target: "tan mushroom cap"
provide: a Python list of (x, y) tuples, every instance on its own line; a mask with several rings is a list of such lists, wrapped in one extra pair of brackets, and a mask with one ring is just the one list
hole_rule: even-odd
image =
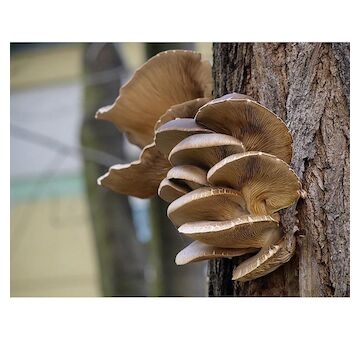
[(245, 215), (246, 213), (243, 208), (244, 200), (240, 192), (227, 188), (220, 188), (202, 187), (186, 194), (177, 199), (170, 204), (167, 211), (168, 216), (175, 226), (179, 226), (186, 223), (205, 220), (228, 220)]
[(190, 51), (175, 50), (160, 53), (150, 59), (138, 69), (128, 83), (121, 87), (119, 95), (114, 104), (100, 109), (96, 114), (96, 118), (108, 120), (114, 123), (120, 130), (125, 132), (130, 142), (139, 146), (143, 147), (149, 144), (153, 141), (154, 131), (154, 126), (158, 119), (162, 115), (172, 106), (192, 99), (204, 97), (211, 97), (211, 93), (213, 84), (211, 73), (211, 64), (207, 61), (201, 61), (201, 54)]
[(158, 189), (158, 194), (164, 201), (168, 202), (172, 202), (176, 199), (182, 196), (188, 192), (190, 191), (181, 186), (177, 184), (172, 182), (168, 179), (164, 178), (161, 182)]
[(170, 169), (167, 174), (167, 178), (172, 182), (189, 189), (189, 191), (205, 186), (209, 186), (209, 183), (207, 181), (207, 172), (202, 169), (198, 167), (190, 165), (184, 165), (180, 166), (176, 166)]
[(246, 254), (255, 252), (259, 249), (253, 248), (249, 248), (237, 249), (233, 248), (231, 249), (215, 247), (202, 243), (198, 241), (194, 241), (178, 253), (175, 259), (175, 263), (178, 265), (184, 265), (189, 263), (212, 259), (217, 258), (231, 258), (236, 256), (240, 256)]
[(282, 236), (282, 232), (277, 221), (270, 216), (266, 215), (255, 216), (247, 215), (235, 219), (224, 221), (201, 221), (184, 224), (178, 228), (179, 232), (194, 239), (213, 246), (227, 248), (243, 248), (250, 247), (261, 248), (279, 240)]
[(167, 173), (171, 166), (170, 164), (156, 148), (154, 142), (144, 148), (138, 160), (128, 164), (120, 164), (112, 166), (106, 174), (98, 178), (98, 184), (106, 187), (118, 193), (133, 196), (140, 198), (147, 198), (156, 194), (160, 183)]
[(274, 156), (260, 152), (247, 152), (240, 154), (235, 154), (227, 157), (219, 162), (210, 169), (207, 176), (209, 184), (228, 187), (241, 191), (246, 202), (246, 208), (252, 214), (271, 214), (294, 203), (300, 197), (301, 191), (301, 184), (297, 176), (288, 164)]
[(214, 133), (208, 134), (198, 134), (187, 137), (173, 148), (169, 155), (169, 161), (173, 166), (188, 164), (197, 166), (207, 170), (224, 158), (235, 153), (241, 153), (245, 151), (243, 144), (234, 137), (222, 134)]
[(199, 123), (216, 132), (232, 135), (242, 141), (247, 151), (260, 151), (274, 155), (288, 163), (290, 163), (292, 155), (292, 137), (290, 131), (282, 120), (275, 114), (252, 99), (236, 98), (233, 93), (230, 97), (222, 97), (211, 101), (201, 107), (196, 115), (195, 120)]
[(238, 265), (234, 270), (232, 279), (244, 282), (258, 278), (266, 275), (275, 270), (283, 264), (289, 261), (295, 252), (296, 242), (294, 235), (286, 235), (277, 243), (273, 245), (268, 246), (261, 249), (259, 253), (246, 260)]
[(155, 125), (154, 130), (157, 130), (161, 126), (168, 122), (177, 118), (194, 118), (196, 114), (200, 107), (204, 105), (211, 100), (209, 98), (198, 98), (171, 106), (158, 120)]
[(212, 133), (214, 132), (196, 123), (194, 119), (190, 118), (178, 118), (164, 124), (155, 131), (155, 143), (157, 148), (167, 157), (173, 148), (180, 142), (184, 139), (192, 135), (197, 134), (203, 134)]

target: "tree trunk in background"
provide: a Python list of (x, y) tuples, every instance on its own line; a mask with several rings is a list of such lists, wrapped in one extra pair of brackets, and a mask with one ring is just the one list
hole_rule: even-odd
[(231, 43), (214, 44), (214, 62), (213, 73), (215, 81), (215, 97), (234, 92), (247, 94), (276, 113), (286, 122), (292, 133), (294, 141), (294, 153), (291, 165), (300, 178), (308, 197), (282, 212), (282, 223), (285, 230), (289, 230), (296, 224), (300, 230), (297, 236), (297, 251), (295, 256), (286, 264), (267, 276), (245, 283), (231, 281), (232, 268), (239, 263), (239, 259), (210, 261), (209, 274), (209, 296), (350, 296), (349, 211), (350, 207), (349, 202), (349, 132), (350, 70), (349, 51), (350, 47), (348, 43), (295, 43), (279, 44), (249, 43), (245, 44)]
[[(102, 288), (105, 296), (143, 296), (147, 294), (144, 270), (146, 264), (144, 246), (136, 239), (135, 228), (132, 221), (130, 206), (127, 196), (120, 195), (97, 185), (96, 181), (98, 177), (104, 174), (112, 164), (101, 165), (89, 160), (84, 155), (84, 171), (90, 211), (95, 236), (98, 255)], [(86, 78), (86, 84), (84, 98), (85, 113), (81, 133), (81, 141), (83, 146), (109, 153), (125, 162), (125, 154), (122, 148), (123, 135), (110, 122), (95, 120), (94, 115), (99, 108), (113, 102), (118, 95), (120, 84), (120, 71), (121, 61), (113, 44), (87, 44), (85, 51), (84, 63)]]
[[(176, 254), (182, 249), (190, 243), (190, 240), (181, 236), (168, 218), (167, 213), (168, 203), (162, 201), (159, 197), (151, 198), (152, 242), (152, 254), (156, 272), (156, 283), (153, 289), (153, 295), (160, 296), (206, 296), (206, 270), (205, 263), (198, 263), (185, 266), (177, 266), (175, 263)], [(146, 55), (148, 59), (161, 51), (175, 49), (193, 49), (193, 44), (187, 43), (150, 43), (146, 45)]]

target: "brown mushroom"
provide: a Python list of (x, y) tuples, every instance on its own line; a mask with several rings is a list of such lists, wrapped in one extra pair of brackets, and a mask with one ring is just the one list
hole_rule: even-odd
[(203, 186), (208, 186), (206, 175), (205, 171), (197, 167), (189, 165), (179, 166), (171, 168), (168, 172), (166, 177), (160, 184), (158, 191), (158, 195), (164, 200), (168, 202), (171, 202), (189, 192), (194, 189), (199, 188)]
[(253, 248), (245, 248), (241, 249), (237, 248), (222, 248), (216, 247), (202, 243), (198, 241), (194, 241), (178, 253), (175, 259), (175, 263), (178, 265), (184, 265), (189, 263), (212, 259), (217, 258), (231, 258), (236, 256), (240, 256), (246, 254), (255, 252), (259, 249)]
[(171, 106), (158, 120), (155, 125), (154, 130), (156, 130), (166, 123), (177, 118), (194, 118), (199, 108), (211, 100), (208, 98), (198, 98)]
[(207, 172), (202, 169), (192, 165), (184, 165), (180, 166), (176, 166), (170, 169), (167, 174), (167, 178), (172, 182), (189, 189), (189, 191), (205, 186), (209, 186), (207, 179)]
[(203, 187), (192, 191), (182, 196), (171, 203), (168, 208), (167, 212), (168, 216), (175, 226), (179, 226), (186, 223), (191, 222), (207, 220), (229, 220), (247, 214), (244, 209), (244, 200), (240, 192), (227, 188), (219, 188)]
[(130, 142), (137, 145), (141, 148), (149, 144), (153, 141), (155, 123), (171, 106), (177, 104), (197, 98), (204, 97), (211, 97), (212, 86), (211, 67), (208, 61), (201, 61), (201, 55), (191, 51), (174, 50), (160, 53), (150, 59), (141, 67), (136, 71), (132, 79), (120, 89), (120, 93), (114, 104), (100, 109), (96, 114), (96, 118), (108, 120), (114, 123), (118, 128), (126, 133)]
[(246, 151), (245, 150), (243, 144), (237, 139), (231, 136), (215, 133), (208, 134), (198, 134), (187, 137), (173, 148), (169, 155), (169, 160), (172, 165), (182, 165), (186, 164), (198, 166), (206, 170), (210, 169), (213, 165), (217, 163), (222, 159), (232, 154)]
[(194, 239), (213, 246), (227, 248), (242, 248), (251, 247), (260, 248), (273, 242), (278, 241), (282, 234), (282, 232), (277, 220), (267, 215), (262, 215), (256, 216), (246, 215), (231, 220), (221, 221), (198, 221), (184, 224), (178, 228), (179, 232)]
[(170, 164), (156, 148), (154, 142), (144, 148), (138, 160), (128, 164), (120, 164), (112, 166), (106, 174), (98, 178), (98, 184), (106, 187), (116, 192), (127, 195), (134, 196), (140, 198), (147, 198), (156, 194), (160, 183), (167, 173), (171, 166)]
[(187, 189), (177, 184), (172, 182), (168, 179), (164, 178), (161, 182), (158, 189), (158, 194), (163, 200), (167, 202), (171, 202), (189, 192)]
[(294, 203), (300, 197), (301, 191), (301, 184), (298, 178), (292, 169), (285, 162), (274, 156), (261, 152), (246, 152), (244, 153), (231, 155), (214, 165), (208, 172), (207, 178), (209, 183), (213, 185), (229, 187), (241, 191), (246, 203), (247, 210), (252, 214), (271, 214)]
[(234, 270), (232, 279), (244, 282), (261, 277), (275, 270), (283, 264), (289, 261), (295, 252), (296, 242), (295, 238), (293, 234), (287, 234), (275, 244), (270, 245), (261, 249), (260, 252), (241, 263)]
[(201, 107), (195, 117), (197, 122), (216, 132), (232, 135), (243, 142), (246, 151), (261, 151), (267, 153), (272, 154), (290, 164), (292, 153), (292, 136), (284, 122), (276, 115), (265, 107), (253, 100), (246, 98), (236, 97), (234, 93), (229, 96), (225, 96), (211, 101)]
[(164, 124), (155, 131), (155, 143), (157, 148), (167, 157), (173, 148), (180, 142), (184, 139), (192, 135), (197, 134), (203, 134), (212, 133), (214, 132), (204, 127), (197, 124), (194, 119), (190, 118), (178, 118), (168, 122)]

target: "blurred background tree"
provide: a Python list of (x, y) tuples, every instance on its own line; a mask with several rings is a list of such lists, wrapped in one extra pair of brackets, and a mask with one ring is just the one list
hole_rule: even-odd
[[(129, 201), (127, 196), (119, 195), (96, 184), (97, 178), (104, 174), (112, 164), (108, 163), (106, 166), (92, 162), (84, 157), (84, 174), (91, 217), (97, 248), (102, 289), (105, 296), (142, 296), (147, 295), (147, 287), (145, 278), (146, 254), (145, 246), (137, 239)], [(117, 96), (121, 82), (120, 76), (124, 66), (114, 44), (106, 44), (95, 43), (84, 46), (84, 69), (85, 77), (84, 98), (84, 117), (81, 132), (81, 142), (84, 147), (109, 153), (123, 163), (129, 161), (124, 150), (123, 134), (115, 128), (112, 124), (94, 119), (94, 113), (101, 107), (112, 103)]]

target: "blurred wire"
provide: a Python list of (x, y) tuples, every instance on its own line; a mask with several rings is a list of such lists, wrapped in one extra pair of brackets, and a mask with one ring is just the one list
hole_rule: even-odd
[(33, 143), (55, 150), (60, 153), (78, 158), (81, 151), (87, 160), (92, 161), (98, 164), (108, 167), (118, 163), (125, 163), (125, 160), (102, 151), (80, 146), (74, 146), (68, 145), (63, 143), (58, 140), (46, 135), (35, 132), (23, 127), (19, 126), (15, 124), (10, 124), (11, 128), (11, 136), (26, 140)]

